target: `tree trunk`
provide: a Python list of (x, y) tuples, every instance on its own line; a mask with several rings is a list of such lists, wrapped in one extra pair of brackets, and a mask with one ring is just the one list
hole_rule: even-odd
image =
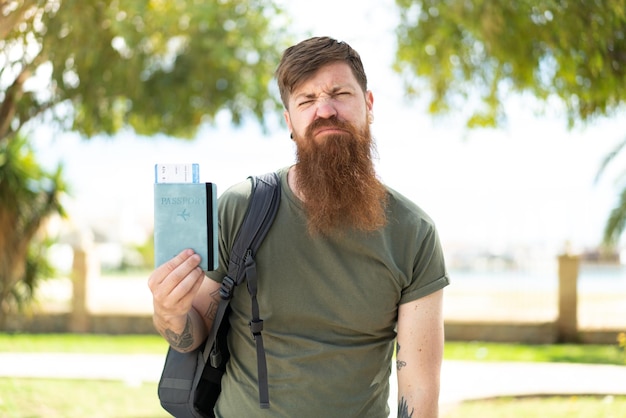
[(11, 303), (12, 301), (11, 294), (16, 285), (25, 276), (28, 248), (28, 244), (32, 238), (33, 233), (29, 236), (20, 233), (17, 228), (19, 221), (16, 213), (4, 205), (0, 205), (0, 229), (2, 232), (0, 235), (0, 327), (4, 327), (6, 319), (12, 309)]

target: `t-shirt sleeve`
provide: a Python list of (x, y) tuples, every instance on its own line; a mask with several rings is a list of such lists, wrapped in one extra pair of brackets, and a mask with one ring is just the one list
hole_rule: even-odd
[(450, 280), (445, 265), (445, 261), (442, 247), (435, 227), (433, 223), (423, 219), (417, 233), (417, 240), (416, 251), (413, 265), (412, 282), (402, 292), (400, 304), (406, 303), (424, 297), (441, 289), (450, 284)]

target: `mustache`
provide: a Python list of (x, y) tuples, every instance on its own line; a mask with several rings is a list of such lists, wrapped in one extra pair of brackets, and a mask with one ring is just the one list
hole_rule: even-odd
[(326, 119), (322, 118), (314, 120), (307, 128), (305, 133), (307, 137), (312, 137), (315, 130), (328, 127), (333, 128), (344, 130), (354, 135), (357, 133), (356, 130), (352, 124), (348, 122), (341, 120), (334, 116)]

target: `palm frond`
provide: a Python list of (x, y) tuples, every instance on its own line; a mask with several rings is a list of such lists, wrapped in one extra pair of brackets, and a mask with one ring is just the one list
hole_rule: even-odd
[(619, 201), (615, 207), (612, 210), (609, 217), (606, 222), (604, 231), (603, 242), (610, 246), (617, 244), (621, 235), (626, 227), (626, 189), (623, 189), (620, 195)]
[(615, 148), (606, 155), (601, 163), (594, 180), (594, 183), (597, 183), (603, 174), (607, 167), (615, 158), (622, 150), (626, 145), (626, 138), (619, 142)]

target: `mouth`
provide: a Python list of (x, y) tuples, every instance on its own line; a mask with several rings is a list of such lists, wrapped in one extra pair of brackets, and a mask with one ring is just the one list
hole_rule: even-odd
[(333, 117), (332, 119), (316, 119), (307, 129), (306, 136), (313, 138), (314, 137), (320, 138), (332, 135), (349, 135), (353, 132), (350, 124)]
[(347, 131), (338, 127), (334, 126), (325, 126), (315, 130), (314, 135), (317, 136), (322, 136), (336, 134), (343, 134), (347, 133)]

